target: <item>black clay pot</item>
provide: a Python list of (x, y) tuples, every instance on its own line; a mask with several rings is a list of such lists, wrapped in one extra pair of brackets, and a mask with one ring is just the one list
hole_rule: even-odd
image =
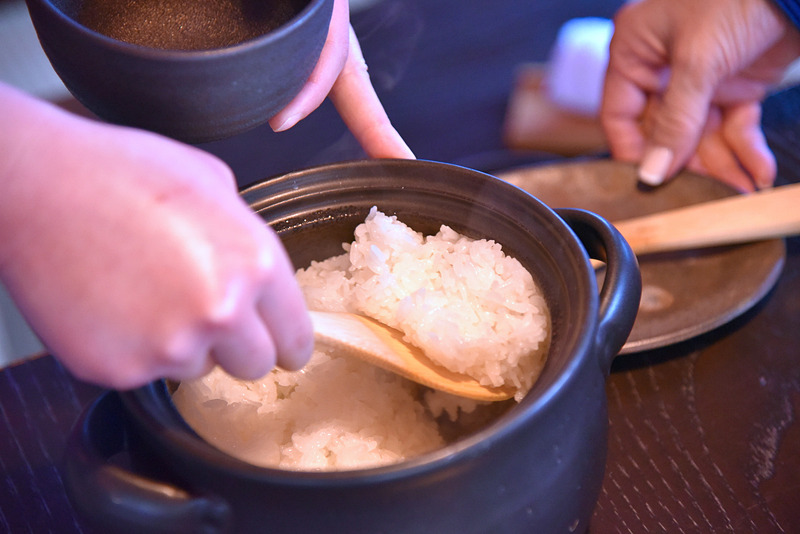
[[(81, 10), (86, 0), (25, 0), (41, 44), (54, 69), (77, 100), (104, 120), (158, 132), (188, 142), (205, 142), (230, 136), (264, 123), (285, 106), (299, 92), (316, 64), (326, 38), (334, 0), (283, 0), (268, 4), (280, 4), (283, 10), (297, 14), (267, 33), (240, 43), (208, 50), (181, 50), (144, 46), (112, 38), (82, 24)], [(210, 19), (207, 23), (208, 32), (224, 31), (224, 23)], [(131, 10), (141, 9), (143, 4), (128, 3)], [(188, 8), (192, 3), (187, 1), (182, 4)], [(113, 5), (126, 7), (122, 2)], [(204, 21), (192, 21), (196, 25)]]
[[(365, 161), (339, 164), (292, 173), (250, 188), (242, 194), (258, 213), (279, 232), (297, 266), (336, 254), (373, 205), (425, 233), (435, 232), (442, 223), (470, 236), (493, 238), (531, 270), (543, 289), (552, 314), (552, 345), (543, 373), (523, 401), (483, 428), (438, 451), (391, 466), (347, 472), (301, 473), (255, 467), (234, 459), (208, 445), (188, 428), (173, 406), (164, 381), (131, 392), (105, 394), (78, 422), (67, 452), (66, 485), (75, 507), (100, 526), (131, 532), (362, 533), (457, 534), (582, 532), (586, 529), (602, 484), (606, 457), (607, 419), (605, 380), (612, 360), (627, 338), (638, 308), (641, 284), (636, 258), (615, 228), (594, 214), (576, 210), (551, 210), (525, 192), (490, 176), (456, 166), (420, 161)], [(609, 263), (600, 295), (586, 251)], [(134, 467), (119, 467), (120, 452), (143, 451), (147, 460)]]

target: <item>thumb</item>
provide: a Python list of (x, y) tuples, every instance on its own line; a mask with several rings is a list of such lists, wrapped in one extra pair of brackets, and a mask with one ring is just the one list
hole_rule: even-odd
[(645, 118), (645, 128), (648, 133), (645, 149), (638, 172), (640, 180), (648, 185), (657, 186), (676, 173), (684, 166), (695, 151), (707, 121), (713, 92), (713, 83), (698, 76), (697, 71), (693, 70), (673, 71), (669, 82), (661, 98), (649, 106)]

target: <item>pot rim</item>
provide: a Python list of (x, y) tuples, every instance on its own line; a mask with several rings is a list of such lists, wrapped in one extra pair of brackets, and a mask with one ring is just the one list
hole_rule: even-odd
[[(592, 349), (597, 325), (597, 320), (589, 320), (580, 325), (572, 352), (555, 378), (533, 398), (528, 395), (502, 415), (478, 430), (441, 448), (388, 465), (338, 471), (299, 471), (254, 465), (229, 455), (202, 439), (182, 418), (172, 402), (165, 381), (157, 381), (137, 390), (122, 393), (123, 402), (141, 423), (149, 427), (154, 436), (176, 453), (188, 453), (208, 467), (247, 479), (297, 486), (340, 487), (349, 485), (362, 486), (415, 477), (428, 472), (443, 470), (482, 455), (535, 419), (545, 416), (557, 404), (556, 397), (569, 394), (568, 384), (577, 378), (586, 365), (593, 365), (597, 373), (602, 373), (601, 367), (594, 357)], [(408, 166), (448, 170), (492, 181), (492, 186), (513, 195), (521, 196), (566, 237), (565, 246), (571, 249), (570, 253), (582, 256), (585, 264), (578, 275), (584, 278), (583, 282), (588, 289), (595, 288), (586, 297), (587, 317), (596, 319), (599, 307), (595, 276), (587, 254), (574, 232), (553, 210), (524, 190), (489, 174), (452, 164), (426, 160), (381, 159), (347, 161), (315, 166), (279, 175), (241, 190), (242, 197), (258, 212), (259, 201), (253, 199), (260, 190), (320, 172), (341, 169)], [(171, 428), (150, 414), (143, 403), (152, 395), (165, 400), (182, 428)]]

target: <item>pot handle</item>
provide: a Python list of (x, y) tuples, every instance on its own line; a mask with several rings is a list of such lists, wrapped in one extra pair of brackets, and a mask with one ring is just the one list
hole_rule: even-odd
[(129, 533), (200, 533), (207, 534), (229, 532), (231, 513), (227, 503), (216, 497), (194, 495), (178, 487), (136, 473), (114, 461), (115, 456), (120, 457), (129, 447), (126, 416), (118, 395), (110, 391), (103, 394), (81, 415), (68, 440), (64, 465), (64, 485), (71, 502), (79, 514), (102, 532)]
[(596, 214), (585, 210), (569, 208), (555, 210), (575, 233), (591, 257), (606, 262), (606, 271), (600, 294), (599, 316), (597, 333), (595, 339), (595, 350), (600, 356), (600, 363), (605, 373), (610, 372), (611, 363), (627, 340), (633, 326), (639, 307), (642, 285), (641, 276), (637, 259), (631, 248), (617, 229), (605, 219)]

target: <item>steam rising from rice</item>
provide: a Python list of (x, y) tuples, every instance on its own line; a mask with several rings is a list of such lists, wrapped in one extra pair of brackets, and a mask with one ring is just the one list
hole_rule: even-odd
[[(372, 208), (365, 222), (356, 228), (354, 242), (343, 244), (345, 253), (311, 265), (296, 272), (310, 309), (362, 313), (403, 331), (408, 341), (422, 348), (431, 359), (454, 371), (469, 375), (488, 385), (514, 384), (518, 401), (530, 387), (543, 367), (549, 336), (549, 317), (544, 300), (532, 277), (516, 259), (506, 256), (495, 241), (470, 239), (443, 225), (435, 236), (424, 237), (401, 222)], [(173, 398), (189, 424), (208, 441), (226, 452), (258, 465), (305, 470), (350, 469), (388, 464), (441, 447), (444, 443), (435, 419), (444, 412), (455, 418), (459, 411), (470, 412), (477, 403), (438, 392), (418, 395), (419, 387), (393, 374), (358, 361), (316, 350), (309, 365), (300, 372), (274, 371), (262, 380), (249, 382), (233, 379), (217, 369), (201, 380), (182, 384)]]

